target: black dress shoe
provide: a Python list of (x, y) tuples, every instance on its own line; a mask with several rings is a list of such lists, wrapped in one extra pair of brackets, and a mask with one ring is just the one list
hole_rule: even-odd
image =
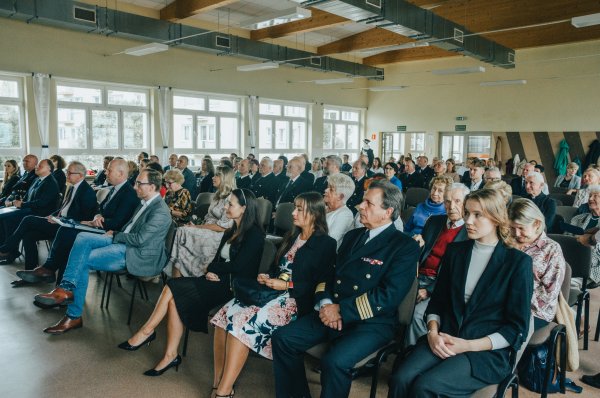
[(144, 372), (144, 375), (153, 377), (162, 375), (165, 372), (169, 369), (175, 366), (175, 370), (178, 371), (178, 366), (181, 364), (182, 360), (181, 355), (177, 355), (177, 357), (165, 367), (159, 370), (155, 369), (149, 369), (148, 371)]
[(141, 347), (145, 345), (149, 345), (156, 337), (156, 332), (154, 331), (150, 336), (137, 346), (130, 345), (127, 340), (123, 342), (118, 345), (118, 348), (129, 351), (135, 351), (139, 349)]
[(25, 286), (29, 286), (32, 285), (32, 284), (23, 280), (16, 280), (12, 282), (11, 283), (11, 284), (13, 288), (17, 288)]
[(600, 388), (600, 373), (599, 373), (595, 375), (583, 375), (580, 380), (587, 384), (596, 388)]

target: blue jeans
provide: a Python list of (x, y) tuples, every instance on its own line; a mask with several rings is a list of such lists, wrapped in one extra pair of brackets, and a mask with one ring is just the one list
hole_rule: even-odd
[(113, 244), (113, 238), (110, 236), (87, 232), (82, 232), (77, 237), (70, 253), (63, 279), (61, 283), (61, 287), (71, 287), (74, 294), (74, 302), (68, 306), (66, 314), (72, 318), (77, 318), (81, 316), (83, 309), (87, 289), (90, 270), (109, 271), (115, 271), (125, 269), (125, 261), (126, 245), (122, 244)]

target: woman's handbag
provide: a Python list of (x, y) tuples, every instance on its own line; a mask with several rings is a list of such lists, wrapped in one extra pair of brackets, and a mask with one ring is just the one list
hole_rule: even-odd
[(556, 363), (551, 357), (554, 354), (549, 352), (548, 345), (544, 344), (533, 346), (528, 346), (525, 351), (518, 365), (519, 382), (528, 389), (534, 392), (541, 392), (546, 372), (547, 366), (551, 365), (550, 376), (550, 382), (547, 391), (549, 393), (555, 393), (560, 391), (559, 381), (557, 375), (558, 371)]
[(245, 305), (254, 305), (260, 307), (262, 307), (272, 300), (282, 295), (286, 291), (275, 290), (259, 283), (256, 279), (234, 278), (232, 285), (233, 291), (235, 298)]

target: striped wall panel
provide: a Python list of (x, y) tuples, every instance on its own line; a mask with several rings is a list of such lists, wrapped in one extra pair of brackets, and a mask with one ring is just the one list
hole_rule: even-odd
[(589, 146), (596, 139), (600, 140), (600, 132), (495, 132), (493, 135), (495, 144), (497, 138), (500, 138), (502, 147), (502, 156), (503, 167), (507, 160), (514, 157), (514, 155), (518, 153), (521, 159), (534, 160), (544, 165), (546, 177), (549, 184), (553, 185), (557, 177), (553, 167), (554, 161), (559, 149), (560, 142), (565, 139), (569, 145), (569, 153), (571, 161), (577, 157), (583, 162)]

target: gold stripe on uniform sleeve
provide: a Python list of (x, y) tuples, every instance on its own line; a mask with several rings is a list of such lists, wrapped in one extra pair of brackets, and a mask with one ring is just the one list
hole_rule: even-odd
[(315, 293), (322, 292), (326, 291), (325, 290), (326, 283), (324, 282), (320, 282), (316, 287)]
[(363, 320), (373, 317), (373, 313), (369, 302), (368, 299), (367, 293), (364, 293), (364, 294), (356, 298), (355, 300), (359, 314), (360, 318)]

